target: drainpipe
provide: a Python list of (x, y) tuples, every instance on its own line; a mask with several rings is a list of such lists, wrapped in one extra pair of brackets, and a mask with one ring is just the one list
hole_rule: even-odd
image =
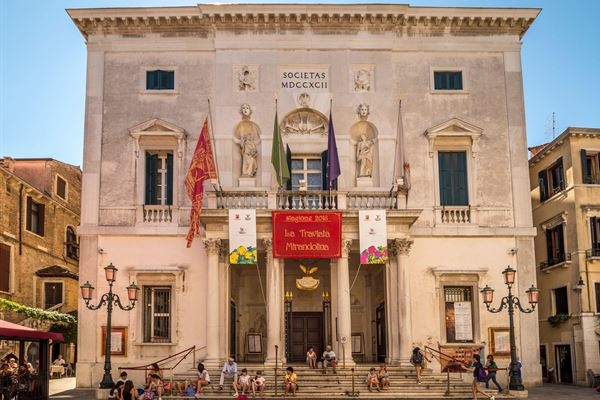
[(23, 218), (23, 190), (24, 186), (21, 182), (19, 192), (19, 211), (18, 222), (19, 226), (18, 230), (19, 240), (19, 255), (22, 255), (22, 232), (23, 226), (22, 222)]

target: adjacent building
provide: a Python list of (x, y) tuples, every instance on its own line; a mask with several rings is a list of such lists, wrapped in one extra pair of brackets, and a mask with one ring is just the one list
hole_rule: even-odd
[[(531, 217), (520, 51), (523, 38), (539, 9), (435, 8), (383, 4), (373, 5), (282, 4), (202, 5), (195, 7), (67, 10), (86, 41), (88, 58), (82, 205), (80, 283), (89, 281), (96, 289), (92, 304), (109, 288), (102, 269), (111, 262), (119, 269), (114, 288), (123, 298), (131, 280), (141, 287), (140, 301), (131, 312), (116, 310), (112, 316), (114, 338), (113, 367), (143, 365), (196, 345), (196, 354), (214, 374), (228, 356), (265, 363), (303, 362), (308, 345), (320, 352), (328, 342), (345, 362), (407, 362), (414, 345), (429, 345), (453, 354), (471, 354), (483, 346), (505, 367), (508, 363), (508, 313), (489, 314), (478, 293), (487, 283), (504, 295), (502, 271), (509, 264), (518, 270), (514, 291), (526, 303), (525, 290), (535, 283), (534, 230)], [(201, 235), (186, 249), (191, 205), (183, 184), (204, 122), (208, 116), (219, 179), (206, 184)], [(102, 376), (104, 311), (92, 312), (80, 301), (78, 386), (95, 387)], [(385, 220), (389, 259), (382, 265), (360, 265), (359, 213), (370, 210)], [(537, 314), (516, 314), (517, 346), (526, 385), (541, 383)], [(257, 265), (243, 265), (229, 255), (230, 208), (256, 217)], [(283, 215), (287, 222), (322, 221), (332, 215), (341, 217), (341, 231), (318, 229), (319, 224), (305, 225), (312, 244), (297, 244), (275, 218)], [(292, 181), (279, 188), (272, 163), (274, 124), (281, 133)], [(334, 126), (341, 173), (333, 190), (327, 187), (328, 138)], [(289, 256), (294, 249), (321, 250), (301, 257)], [(325, 255), (331, 244), (340, 252)]]
[[(20, 159), (5, 157), (0, 161), (0, 254), (0, 297), (28, 306), (67, 313), (77, 310), (78, 298), (79, 246), (76, 231), (80, 221), (81, 168), (48, 158)], [(66, 344), (52, 347), (55, 357), (60, 353), (73, 363), (75, 355), (73, 347)], [(1, 318), (11, 322), (31, 324), (23, 315), (4, 310)], [(27, 353), (28, 358), (35, 356)], [(37, 351), (31, 347), (31, 352)]]
[(535, 241), (538, 285), (540, 290), (540, 353), (544, 378), (556, 379), (560, 382), (581, 384), (589, 380), (587, 370), (600, 371), (600, 333), (596, 316), (600, 308), (600, 129), (570, 127), (549, 143), (531, 149), (532, 155), (529, 161), (533, 215), (533, 222), (538, 232)]

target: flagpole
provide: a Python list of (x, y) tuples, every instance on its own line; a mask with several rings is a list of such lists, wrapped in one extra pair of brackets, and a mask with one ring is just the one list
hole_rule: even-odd
[[(332, 197), (331, 186), (331, 181), (329, 176), (330, 166), (327, 166), (327, 181), (329, 192), (329, 201), (331, 205), (333, 200)], [(333, 100), (331, 95), (330, 98), (330, 119), (332, 119), (332, 111), (333, 105), (332, 107), (332, 102)], [(331, 132), (328, 132), (328, 136), (331, 135)], [(329, 136), (328, 138), (328, 145), (329, 143)], [(328, 153), (328, 155), (328, 160), (330, 157)]]
[(218, 189), (214, 187), (213, 183), (213, 187), (217, 192), (221, 193), (222, 192), (222, 188), (220, 182), (220, 177), (217, 158), (215, 153), (216, 145), (216, 141), (214, 135), (214, 131), (213, 126), (211, 109), (210, 98), (207, 98), (208, 105), (208, 109), (210, 128), (210, 133), (213, 143), (213, 144), (212, 148), (211, 148), (217, 174), (217, 179)]

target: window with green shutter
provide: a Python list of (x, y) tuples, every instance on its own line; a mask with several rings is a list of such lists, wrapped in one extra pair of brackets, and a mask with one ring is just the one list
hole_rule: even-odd
[(468, 193), (468, 186), (466, 152), (462, 151), (439, 151), (438, 156), (439, 179), (440, 199), (440, 205), (444, 205), (465, 206), (469, 204)]
[(145, 193), (145, 205), (173, 205), (173, 153), (170, 151), (146, 151)]
[(174, 90), (174, 71), (170, 70), (154, 70), (152, 71), (146, 71), (146, 90)]
[(462, 71), (434, 71), (434, 90), (463, 90), (463, 84)]

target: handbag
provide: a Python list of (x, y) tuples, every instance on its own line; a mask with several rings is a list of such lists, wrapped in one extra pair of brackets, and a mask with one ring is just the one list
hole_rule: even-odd
[(477, 380), (480, 382), (486, 382), (487, 380), (487, 375), (483, 367), (479, 367), (478, 369), (477, 376)]

